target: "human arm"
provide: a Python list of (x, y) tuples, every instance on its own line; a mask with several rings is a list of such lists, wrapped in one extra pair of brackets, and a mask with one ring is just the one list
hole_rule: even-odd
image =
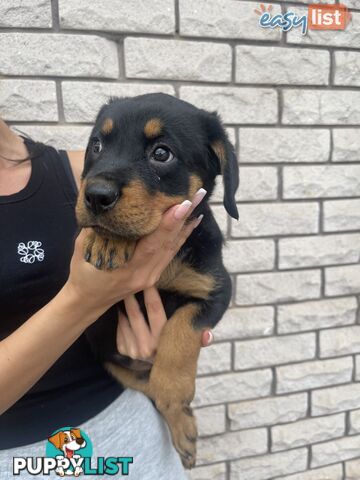
[[(113, 304), (138, 291), (143, 290), (155, 284), (161, 273), (196, 225), (196, 221), (184, 226), (185, 220), (191, 212), (191, 208), (186, 211), (183, 207), (175, 206), (166, 212), (159, 227), (151, 234), (140, 240), (132, 258), (126, 267), (109, 272), (99, 271), (83, 260), (83, 243), (86, 232), (82, 232), (76, 241), (74, 254), (72, 259), (69, 279), (59, 293), (46, 305), (10, 335), (0, 342), (0, 413), (2, 413), (20, 398), (36, 382), (82, 333), (92, 323)], [(175, 212), (180, 210), (184, 215), (176, 219)]]

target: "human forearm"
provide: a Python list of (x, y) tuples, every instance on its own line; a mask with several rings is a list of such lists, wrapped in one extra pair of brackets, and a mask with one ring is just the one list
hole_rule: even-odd
[(66, 284), (56, 297), (30, 318), (12, 334), (0, 342), (0, 413), (2, 413), (13, 404), (34, 385), (37, 381), (70, 346), (80, 336), (84, 330), (102, 314), (104, 310), (96, 309), (87, 309), (86, 305), (82, 305)]

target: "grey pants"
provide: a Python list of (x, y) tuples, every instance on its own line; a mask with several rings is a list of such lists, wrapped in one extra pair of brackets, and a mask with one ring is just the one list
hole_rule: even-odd
[[(139, 392), (128, 389), (104, 410), (94, 417), (81, 425), (74, 425), (86, 433), (91, 440), (93, 447), (93, 457), (118, 457), (133, 456), (133, 462), (129, 467), (129, 475), (123, 477), (132, 480), (186, 480), (187, 478), (178, 455), (173, 447), (168, 427), (149, 399)], [(6, 480), (16, 478), (12, 472), (13, 457), (45, 457), (45, 441), (41, 442), (18, 448), (0, 451), (0, 480)], [(33, 476), (21, 471), (20, 478), (29, 479), (51, 479), (60, 477), (53, 473), (48, 476), (43, 475)], [(123, 478), (120, 474), (114, 477), (102, 475), (82, 475), (78, 478), (86, 480), (98, 480), (102, 478)], [(66, 478), (77, 478), (72, 476)]]

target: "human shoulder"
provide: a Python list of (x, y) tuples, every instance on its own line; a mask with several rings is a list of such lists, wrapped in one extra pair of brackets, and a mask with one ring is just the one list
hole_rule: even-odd
[(70, 163), (75, 180), (78, 188), (80, 187), (80, 184), (81, 174), (83, 170), (85, 154), (85, 151), (67, 151), (67, 153)]

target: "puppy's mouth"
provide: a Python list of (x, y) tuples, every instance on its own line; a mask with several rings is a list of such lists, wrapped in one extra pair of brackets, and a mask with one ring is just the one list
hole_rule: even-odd
[(108, 229), (98, 225), (91, 226), (95, 232), (100, 235), (103, 236), (110, 237), (108, 236), (114, 237), (118, 236), (116, 233)]
[(72, 458), (74, 454), (74, 451), (69, 449), (66, 447), (65, 446), (65, 451), (67, 459), (68, 458)]

